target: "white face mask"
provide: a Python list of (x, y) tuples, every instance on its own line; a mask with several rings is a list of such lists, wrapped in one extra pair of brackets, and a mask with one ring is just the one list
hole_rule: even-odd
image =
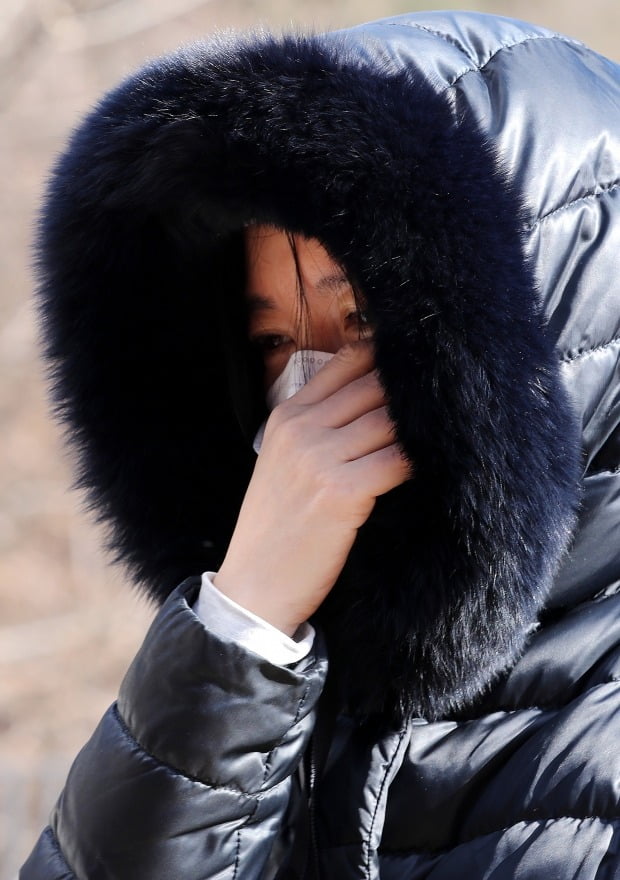
[[(326, 352), (311, 350), (298, 350), (292, 354), (284, 369), (267, 392), (266, 401), (270, 412), (279, 404), (290, 398), (306, 384), (334, 355)], [(258, 430), (253, 443), (254, 450), (258, 454), (261, 448), (266, 422), (265, 420)]]

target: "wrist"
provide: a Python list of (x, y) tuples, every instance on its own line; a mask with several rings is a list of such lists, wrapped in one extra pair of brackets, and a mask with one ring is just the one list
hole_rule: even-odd
[(284, 610), (268, 600), (268, 592), (263, 585), (248, 578), (246, 574), (240, 576), (226, 568), (224, 563), (217, 574), (212, 579), (212, 583), (219, 591), (238, 605), (275, 627), (289, 637), (293, 638), (298, 629), (306, 620), (295, 620), (292, 615), (287, 616)]

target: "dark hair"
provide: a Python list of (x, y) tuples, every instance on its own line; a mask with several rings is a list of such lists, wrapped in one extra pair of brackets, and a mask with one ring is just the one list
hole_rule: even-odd
[[(311, 339), (309, 329), (307, 300), (300, 265), (295, 234), (286, 229), (282, 229), (288, 240), (295, 267), (296, 277), (297, 307), (298, 311), (299, 327), (303, 327), (303, 331), (299, 334), (304, 343), (303, 347), (311, 347)], [(360, 312), (365, 313), (367, 309), (366, 301), (358, 285), (344, 265), (330, 254), (350, 285), (356, 307)]]
[[(220, 240), (209, 269), (211, 275), (215, 274), (220, 295), (217, 299), (220, 337), (233, 409), (246, 441), (251, 445), (258, 427), (267, 415), (264, 388), (264, 365), (262, 355), (248, 340), (248, 315), (244, 293), (247, 281), (247, 271), (244, 241), (244, 230), (249, 224), (226, 236), (225, 240)], [(298, 319), (302, 331), (299, 336), (311, 345), (307, 301), (299, 259), (295, 232), (270, 224), (275, 229), (286, 234), (295, 266)], [(350, 284), (356, 306), (362, 312), (366, 312), (366, 303), (358, 285), (342, 263), (336, 259), (337, 264)]]

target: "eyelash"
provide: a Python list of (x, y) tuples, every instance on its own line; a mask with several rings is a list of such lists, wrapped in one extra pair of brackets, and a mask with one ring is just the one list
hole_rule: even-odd
[(260, 335), (251, 340), (252, 344), (265, 353), (272, 352), (292, 342), (292, 340), (287, 336), (283, 334), (263, 334), (265, 335)]
[[(293, 343), (292, 338), (284, 334), (269, 334), (264, 334), (258, 335), (251, 340), (252, 345), (259, 349), (264, 356), (276, 352), (281, 348)], [(368, 318), (367, 313), (360, 309), (356, 309), (345, 315), (345, 321), (348, 327), (352, 325), (361, 332), (370, 328), (370, 322)]]
[(369, 320), (366, 312), (360, 309), (356, 309), (347, 314), (346, 319), (347, 323), (348, 321), (355, 322), (359, 326), (365, 327), (369, 325)]

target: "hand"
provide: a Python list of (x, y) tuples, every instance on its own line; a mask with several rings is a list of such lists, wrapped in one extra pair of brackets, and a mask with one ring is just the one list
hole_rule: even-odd
[(315, 612), (338, 578), (359, 529), (373, 509), (377, 497), (404, 482), (411, 474), (411, 466), (394, 440), (393, 426), (388, 416), (383, 391), (375, 373), (372, 341), (361, 341), (343, 347), (301, 390), (272, 411), (266, 426), (263, 443), (224, 562), (213, 582), (220, 591), (291, 636)]

